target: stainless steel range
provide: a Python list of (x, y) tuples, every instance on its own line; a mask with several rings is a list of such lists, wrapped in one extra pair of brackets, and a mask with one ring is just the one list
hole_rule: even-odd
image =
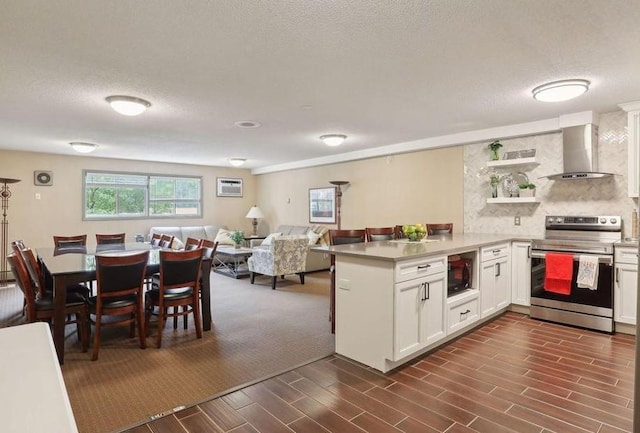
[[(534, 318), (609, 332), (614, 331), (613, 313), (614, 243), (621, 240), (622, 234), (621, 216), (548, 216), (545, 223), (545, 239), (533, 241), (531, 253), (531, 303), (530, 316)], [(573, 255), (573, 263), (570, 289), (563, 293), (558, 293), (545, 286), (547, 270), (546, 254)], [(597, 259), (597, 283), (594, 288), (578, 287), (577, 278), (580, 267), (580, 255)]]

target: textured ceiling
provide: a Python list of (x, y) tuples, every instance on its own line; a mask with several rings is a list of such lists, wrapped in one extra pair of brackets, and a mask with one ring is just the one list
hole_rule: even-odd
[[(247, 168), (265, 167), (432, 137), (539, 120), (582, 111), (606, 112), (616, 110), (618, 103), (640, 100), (640, 0), (456, 0), (426, 1), (356, 0), (342, 1), (320, 0), (125, 0), (114, 2), (94, 0), (1, 0), (0, 5), (0, 148), (75, 155), (68, 142), (85, 141), (100, 144), (93, 156), (226, 166), (228, 157), (247, 157)], [(593, 82), (590, 92), (572, 101), (552, 104), (532, 100), (530, 90), (541, 83), (567, 78), (584, 78)], [(145, 98), (153, 105), (144, 115), (131, 118), (114, 113), (103, 98), (117, 93)], [(344, 133), (350, 138), (339, 148), (325, 147), (317, 137), (329, 133)], [(261, 128), (243, 129), (233, 126), (240, 119), (261, 122)]]

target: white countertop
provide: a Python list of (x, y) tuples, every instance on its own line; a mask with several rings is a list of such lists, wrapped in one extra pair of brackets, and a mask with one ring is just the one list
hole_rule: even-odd
[(77, 433), (77, 429), (54, 347), (49, 326), (45, 323), (34, 323), (0, 329), (0, 383), (2, 387), (0, 394), (0, 430), (4, 433), (43, 432), (62, 433)]
[(389, 261), (401, 261), (422, 256), (442, 254), (450, 255), (460, 253), (492, 244), (503, 242), (508, 242), (520, 240), (529, 242), (533, 238), (526, 238), (521, 235), (505, 234), (485, 234), (471, 233), (469, 234), (461, 234), (429, 236), (425, 242), (392, 241), (379, 241), (312, 248), (312, 250), (331, 253), (338, 256), (343, 255)]

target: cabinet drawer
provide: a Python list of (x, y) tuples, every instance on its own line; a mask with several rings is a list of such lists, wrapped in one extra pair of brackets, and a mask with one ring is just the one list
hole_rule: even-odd
[(466, 327), (476, 322), (479, 318), (479, 298), (477, 296), (465, 300), (461, 303), (457, 302), (449, 305), (448, 318), (448, 334), (450, 334)]
[(616, 247), (614, 252), (615, 256), (614, 258), (616, 263), (638, 264), (638, 251), (636, 248)]
[(485, 262), (485, 261), (507, 256), (510, 252), (509, 245), (508, 243), (503, 243), (501, 244), (497, 244), (481, 248), (480, 254), (480, 258), (481, 262)]
[(446, 256), (441, 256), (437, 257), (428, 257), (400, 262), (395, 265), (395, 282), (400, 282), (405, 281), (419, 277), (436, 274), (437, 273), (446, 271)]

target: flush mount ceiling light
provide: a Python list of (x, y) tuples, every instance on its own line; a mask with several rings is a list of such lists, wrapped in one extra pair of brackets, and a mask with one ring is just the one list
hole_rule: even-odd
[(320, 138), (326, 145), (331, 146), (338, 146), (342, 144), (345, 140), (347, 137), (346, 135), (338, 134), (328, 134), (320, 137)]
[(256, 128), (261, 126), (262, 125), (258, 122), (249, 120), (241, 120), (243, 121), (238, 121), (234, 122), (234, 126), (241, 128)]
[(128, 96), (116, 95), (107, 97), (106, 100), (117, 113), (128, 116), (136, 116), (144, 112), (151, 104), (147, 101), (139, 98)]
[(74, 150), (80, 153), (89, 153), (94, 151), (98, 146), (97, 144), (82, 142), (71, 142), (70, 145)]
[(586, 92), (589, 88), (590, 82), (582, 79), (571, 79), (567, 80), (562, 80), (548, 83), (537, 87), (532, 90), (533, 97), (537, 100), (547, 102), (558, 102), (572, 99)]
[(231, 158), (230, 157), (229, 162), (232, 166), (238, 167), (243, 165), (246, 161), (246, 159), (240, 158)]

